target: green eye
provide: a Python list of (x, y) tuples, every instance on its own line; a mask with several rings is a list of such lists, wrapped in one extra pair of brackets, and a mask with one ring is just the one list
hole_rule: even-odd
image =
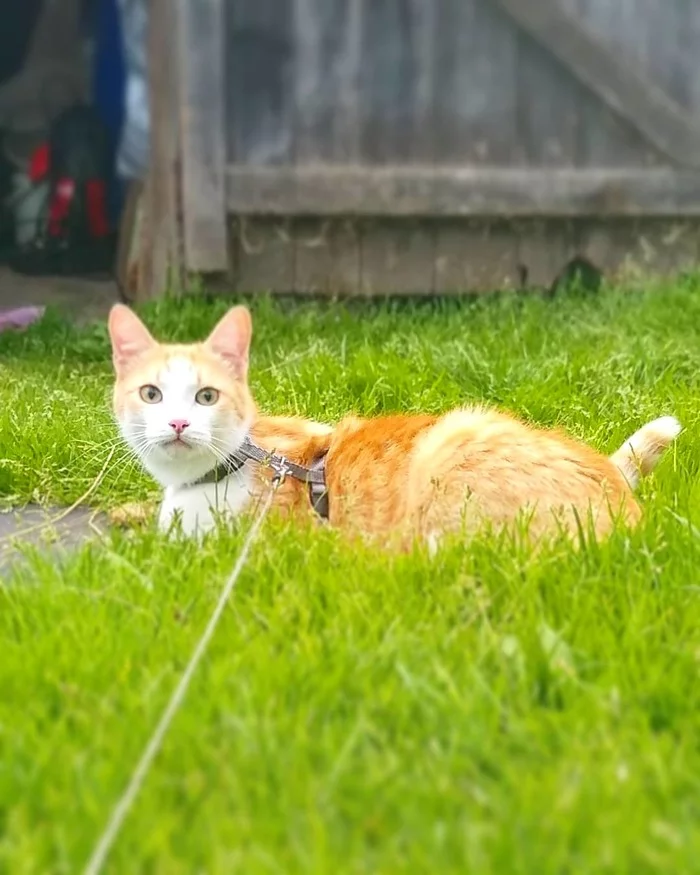
[(207, 387), (198, 391), (195, 397), (197, 403), (204, 406), (211, 406), (215, 404), (219, 397), (219, 391), (213, 388)]
[(159, 403), (163, 398), (161, 390), (153, 385), (145, 385), (140, 388), (139, 393), (141, 398), (145, 403), (154, 404)]

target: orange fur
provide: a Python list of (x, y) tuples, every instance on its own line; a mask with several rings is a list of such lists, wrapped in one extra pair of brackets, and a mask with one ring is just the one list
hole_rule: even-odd
[[(631, 461), (626, 444), (610, 458), (559, 431), (534, 428), (503, 412), (476, 407), (453, 411), (441, 417), (425, 415), (380, 417), (373, 419), (347, 418), (338, 423), (331, 434), (286, 441), (287, 457), (306, 465), (326, 453), (326, 478), (329, 497), (329, 523), (351, 532), (401, 544), (420, 538), (434, 545), (445, 533), (461, 531), (468, 535), (485, 526), (501, 528), (523, 520), (533, 541), (560, 532), (573, 537), (592, 530), (597, 538), (609, 534), (617, 519), (631, 527), (641, 519), (641, 511), (628, 481)], [(633, 438), (640, 469), (647, 474), (680, 429), (670, 416), (645, 426)], [(308, 507), (307, 486), (292, 480), (286, 482), (287, 493), (296, 492), (296, 499), (286, 498), (290, 506)], [(257, 441), (265, 448), (272, 450), (276, 442), (270, 429), (258, 428)]]
[[(640, 508), (619, 469), (601, 453), (560, 433), (533, 428), (499, 411), (474, 408), (454, 411), (442, 417), (388, 417), (371, 420), (348, 419), (337, 426), (331, 439), (319, 442), (328, 448), (326, 467), (331, 524), (380, 537), (398, 536), (402, 540), (419, 537), (432, 542), (448, 532), (465, 531), (468, 535), (487, 524), (499, 528), (516, 522), (523, 515), (528, 518), (528, 532), (534, 539), (561, 530), (573, 536), (590, 521), (597, 536), (608, 535), (617, 516), (632, 526), (641, 518)], [(320, 449), (318, 439), (307, 457)]]

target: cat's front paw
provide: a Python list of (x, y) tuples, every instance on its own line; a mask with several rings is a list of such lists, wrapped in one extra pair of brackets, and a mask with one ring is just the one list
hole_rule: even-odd
[(131, 502), (112, 509), (108, 511), (108, 518), (111, 524), (120, 528), (136, 528), (149, 524), (153, 518), (156, 509), (155, 505), (149, 502)]

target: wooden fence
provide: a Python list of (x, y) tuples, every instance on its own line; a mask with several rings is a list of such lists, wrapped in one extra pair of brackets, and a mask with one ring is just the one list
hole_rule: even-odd
[(152, 168), (146, 187), (140, 294), (159, 293), (168, 265), (180, 272), (223, 272), (238, 289), (360, 294), (454, 292), (551, 283), (565, 264), (578, 255), (609, 273), (628, 265), (651, 271), (683, 270), (697, 263), (700, 208), (700, 4), (691, 0), (151, 0), (151, 52)]

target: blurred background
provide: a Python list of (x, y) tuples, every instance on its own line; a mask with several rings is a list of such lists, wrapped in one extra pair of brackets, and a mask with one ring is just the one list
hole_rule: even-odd
[(626, 272), (678, 273), (697, 269), (700, 204), (700, 6), (687, 0), (220, 0), (31, 0), (9, 6), (0, 29), (0, 304), (36, 303), (51, 295), (79, 301), (143, 300), (191, 286), (194, 275), (213, 288), (329, 295), (456, 294), (530, 288), (552, 293), (572, 277), (591, 289)]
[(38, 316), (36, 311), (14, 308), (30, 304), (60, 303), (79, 314), (103, 309), (117, 297), (116, 264), (119, 230), (129, 179), (140, 178), (146, 169), (148, 143), (148, 111), (146, 69), (146, 4), (127, 0), (31, 0), (5, 5), (0, 33), (0, 304), (4, 308), (0, 326)]

